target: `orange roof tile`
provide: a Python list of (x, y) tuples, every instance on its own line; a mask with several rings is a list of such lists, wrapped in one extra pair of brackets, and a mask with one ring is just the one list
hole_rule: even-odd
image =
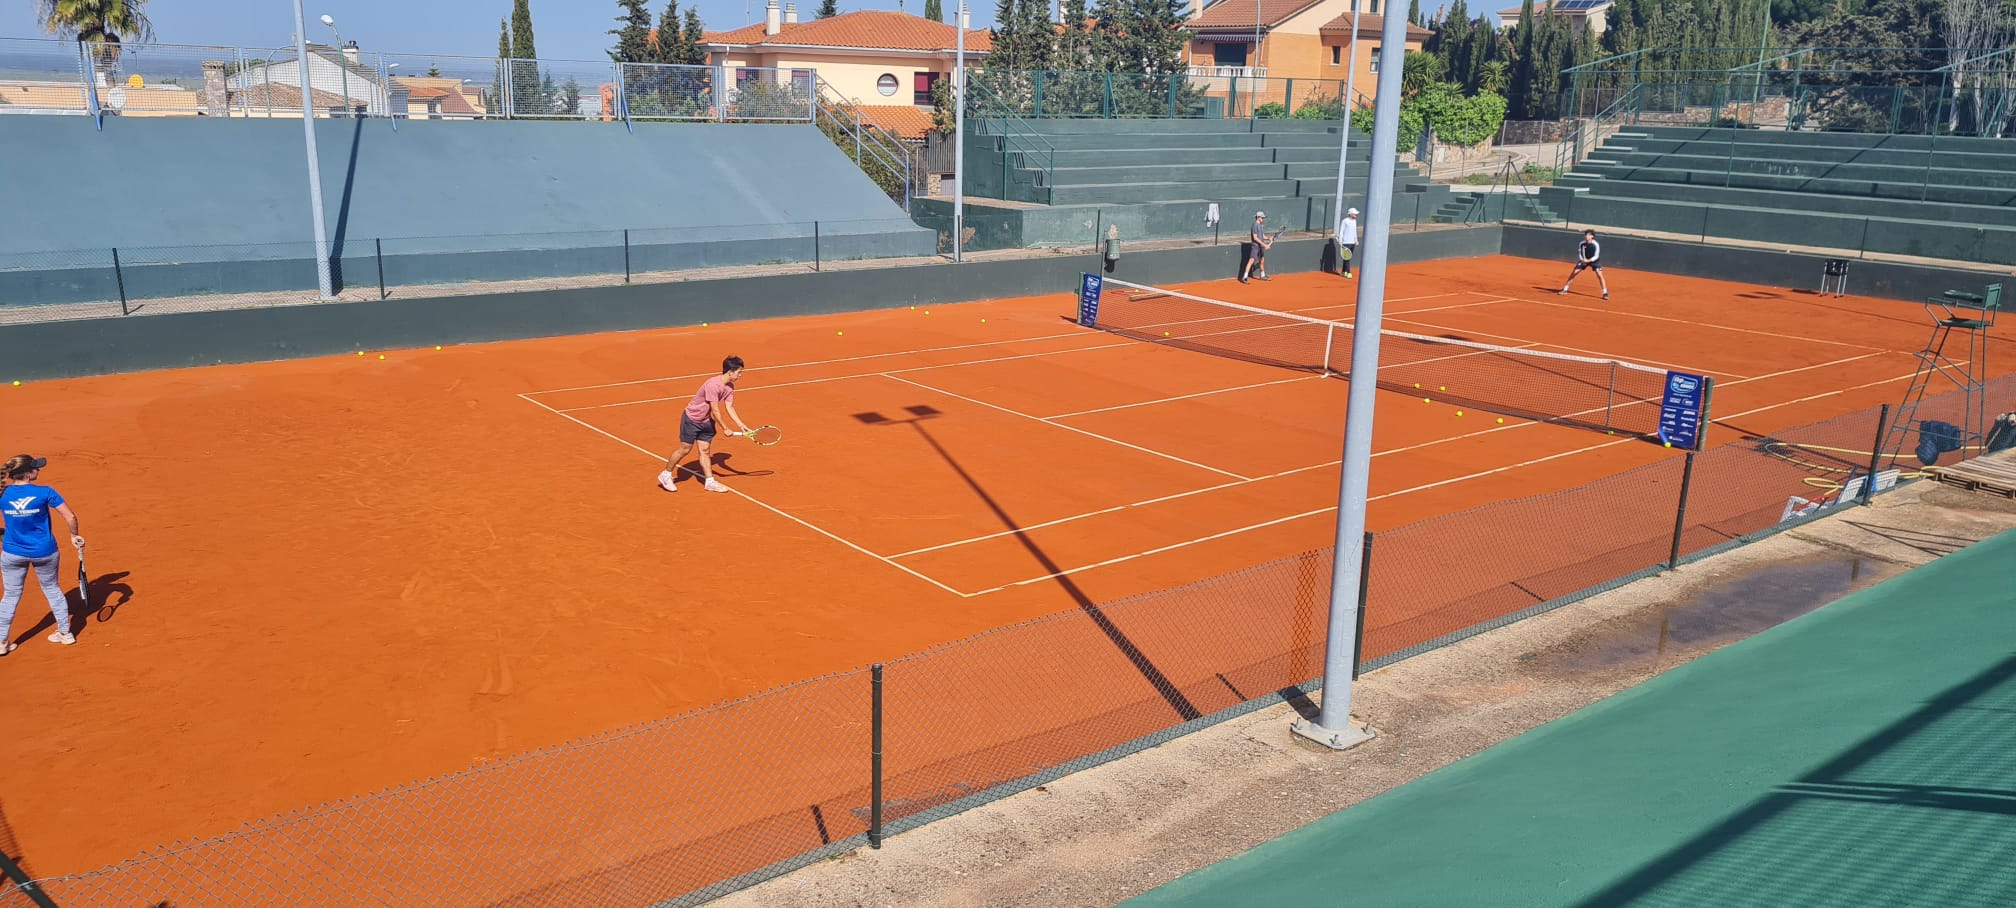
[[(957, 40), (956, 28), (948, 24), (901, 12), (874, 10), (861, 10), (806, 22), (783, 24), (776, 35), (765, 35), (765, 22), (726, 31), (706, 33), (702, 43), (712, 45), (785, 45), (913, 51), (953, 50)], [(967, 32), (966, 50), (983, 53), (991, 49), (991, 34), (984, 28)]]
[[(1359, 15), (1359, 37), (1377, 39), (1382, 36), (1384, 24), (1384, 15), (1366, 13)], [(1349, 37), (1353, 15), (1347, 12), (1320, 27), (1319, 32), (1323, 37)], [(1406, 27), (1406, 40), (1411, 41), (1424, 41), (1434, 33), (1430, 30), (1409, 23)]]
[(862, 105), (857, 107), (863, 119), (900, 138), (921, 139), (933, 126), (932, 114), (929, 110), (909, 105), (894, 105), (878, 106)]
[(1183, 23), (1184, 28), (1195, 30), (1215, 29), (1220, 30), (1244, 28), (1251, 30), (1256, 24), (1256, 2), (1259, 23), (1268, 28), (1274, 27), (1318, 4), (1321, 0), (1220, 0), (1204, 8), (1199, 15)]

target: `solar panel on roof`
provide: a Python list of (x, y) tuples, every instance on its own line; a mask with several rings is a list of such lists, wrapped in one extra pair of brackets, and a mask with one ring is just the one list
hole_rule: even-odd
[(1612, 0), (1557, 0), (1551, 6), (1552, 10), (1565, 12), (1582, 11), (1589, 11), (1609, 4)]

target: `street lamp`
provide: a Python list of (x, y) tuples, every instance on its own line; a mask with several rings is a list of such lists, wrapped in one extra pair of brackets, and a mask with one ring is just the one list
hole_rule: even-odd
[(344, 113), (346, 117), (354, 115), (354, 111), (348, 91), (347, 80), (347, 58), (344, 54), (345, 44), (340, 32), (335, 25), (335, 21), (332, 16), (325, 14), (320, 17), (320, 21), (336, 35), (336, 48), (338, 56), (338, 63), (342, 87)]

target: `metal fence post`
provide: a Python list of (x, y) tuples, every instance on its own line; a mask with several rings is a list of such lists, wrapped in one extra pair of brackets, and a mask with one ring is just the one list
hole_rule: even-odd
[(1361, 675), (1365, 617), (1369, 594), (1369, 579), (1371, 574), (1373, 533), (1369, 531), (1364, 533), (1358, 594), (1358, 609), (1352, 666), (1352, 679), (1356, 679)]
[(1869, 234), (1870, 219), (1865, 217), (1861, 240), (1858, 246), (1858, 259), (1866, 259), (1868, 232)]
[(622, 231), (623, 241), (624, 273), (624, 283), (629, 284), (632, 280), (632, 272), (630, 230), (626, 228)]
[(815, 272), (822, 271), (821, 256), (821, 241), (820, 222), (815, 220), (813, 223), (814, 231), (813, 242), (814, 240), (814, 264)]
[(17, 892), (24, 896), (38, 908), (58, 908), (55, 904), (11, 858), (11, 857), (0, 851), (0, 878), (11, 880), (18, 886)]
[(880, 849), (883, 837), (883, 731), (884, 727), (883, 664), (877, 663), (871, 667), (871, 799), (868, 838), (871, 848)]
[(1676, 569), (1681, 554), (1682, 536), (1685, 527), (1686, 509), (1690, 493), (1691, 481), (1697, 452), (1691, 450), (1686, 453), (1681, 484), (1676, 512), (1675, 524), (1667, 566), (1668, 570)]
[(374, 238), (374, 247), (378, 282), (380, 293), (380, 300), (386, 299), (388, 295), (386, 286), (382, 248), (382, 238)]
[(1872, 448), (1869, 470), (1859, 497), (1859, 503), (1863, 505), (1871, 504), (1889, 423), (1890, 404), (1886, 403), (1881, 405), (1874, 442)]
[(123, 280), (123, 270), (118, 249), (113, 246), (112, 256), (115, 273), (115, 279), (119, 293), (122, 315), (130, 314), (127, 295)]
[(1101, 231), (1103, 227), (1103, 208), (1095, 210), (1095, 227), (1093, 235), (1093, 254), (1098, 254), (1100, 250), (1100, 245)]

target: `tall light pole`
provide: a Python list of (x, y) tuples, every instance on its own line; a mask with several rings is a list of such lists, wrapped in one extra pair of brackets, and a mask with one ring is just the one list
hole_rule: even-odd
[(320, 20), (325, 26), (329, 27), (336, 37), (336, 48), (343, 95), (343, 101), (346, 117), (352, 115), (354, 111), (348, 91), (347, 79), (348, 69), (344, 42), (340, 32), (336, 27), (332, 16), (325, 14), (320, 16)]
[(967, 11), (965, 0), (961, 0), (955, 15), (956, 46), (953, 79), (953, 90), (955, 105), (954, 155), (955, 159), (954, 188), (955, 202), (952, 233), (953, 259), (955, 263), (963, 262), (963, 239), (964, 113), (966, 102), (965, 42)]
[(1337, 185), (1333, 207), (1329, 213), (1334, 231), (1341, 218), (1345, 196), (1345, 180), (1348, 167), (1348, 149), (1351, 130), (1351, 116), (1355, 102), (1355, 86), (1356, 64), (1359, 45), (1359, 29), (1363, 0), (1354, 0), (1350, 42), (1349, 66), (1347, 73), (1345, 96), (1342, 100), (1343, 122), (1341, 129), (1339, 167)]
[(309, 187), (314, 236), (319, 298), (323, 300), (335, 299), (329, 259), (329, 248), (324, 218), (315, 130), (309, 57), (306, 49), (304, 16), (301, 0), (294, 0), (295, 35)]
[(1401, 68), (1390, 65), (1404, 55), (1406, 16), (1392, 14), (1390, 6), (1383, 22), (1369, 169), (1366, 230), (1361, 243), (1364, 254), (1356, 302), (1330, 603), (1321, 716), (1315, 722), (1299, 719), (1292, 724), (1293, 732), (1337, 750), (1348, 748), (1371, 738), (1370, 730), (1353, 722), (1350, 710), (1357, 641), (1358, 596), (1364, 540), (1386, 272), (1391, 235), (1392, 198), (1402, 85)]

